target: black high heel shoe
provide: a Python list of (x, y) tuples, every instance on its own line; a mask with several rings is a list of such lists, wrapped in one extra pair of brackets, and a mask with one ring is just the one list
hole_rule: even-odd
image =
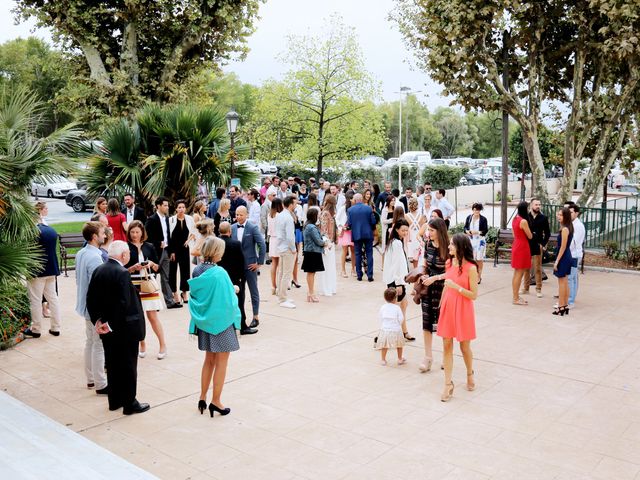
[(221, 409), (212, 403), (210, 403), (208, 408), (210, 413), (210, 416), (213, 417), (214, 415), (214, 411), (219, 413), (220, 415), (224, 416), (229, 414), (231, 410), (228, 407), (224, 409)]
[(301, 285), (296, 282), (292, 280), (291, 285), (296, 287), (297, 288), (301, 288)]
[(556, 307), (555, 309), (552, 313), (553, 315), (557, 315), (561, 316), (568, 315), (569, 313), (568, 305), (564, 305), (566, 306)]
[(202, 400), (199, 400), (198, 404), (198, 408), (202, 416), (204, 410), (207, 408), (207, 404), (206, 401)]

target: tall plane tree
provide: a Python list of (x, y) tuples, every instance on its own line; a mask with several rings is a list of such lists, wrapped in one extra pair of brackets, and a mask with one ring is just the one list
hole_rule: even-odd
[(177, 85), (198, 67), (209, 62), (216, 63), (229, 58), (234, 54), (246, 54), (245, 40), (251, 34), (261, 0), (109, 0), (103, 1), (81, 0), (17, 0), (16, 12), (20, 18), (35, 17), (39, 26), (53, 27), (55, 39), (68, 49), (81, 52), (86, 62), (88, 76), (92, 84), (99, 90), (102, 102), (111, 113), (127, 113), (145, 100), (164, 101), (170, 99)]
[[(634, 108), (638, 90), (638, 59), (640, 48), (637, 33), (640, 29), (640, 5), (636, 2), (619, 2), (608, 0), (494, 0), (483, 2), (470, 2), (466, 0), (397, 0), (398, 8), (396, 19), (409, 43), (416, 51), (423, 68), (444, 87), (444, 93), (455, 97), (457, 103), (469, 109), (496, 110), (505, 109), (522, 129), (524, 146), (535, 181), (535, 195), (546, 201), (548, 196), (538, 138), (545, 102), (558, 104), (560, 112), (569, 112), (563, 120), (567, 131), (564, 158), (567, 173), (561, 194), (564, 200), (569, 197), (575, 180), (577, 165), (586, 151), (591, 152), (591, 165), (581, 203), (594, 203), (610, 164), (624, 145), (629, 115)], [(505, 67), (509, 70), (510, 83), (502, 83), (502, 73)]]

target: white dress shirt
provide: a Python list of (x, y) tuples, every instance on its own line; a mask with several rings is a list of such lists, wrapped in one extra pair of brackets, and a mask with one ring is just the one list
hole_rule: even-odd
[(242, 224), (241, 225), (238, 221), (237, 226), (236, 237), (236, 241), (237, 240), (242, 243), (244, 233), (246, 225), (246, 222)]
[(573, 237), (570, 247), (571, 256), (574, 258), (581, 259), (583, 255), (583, 245), (585, 238), (586, 234), (586, 230), (583, 223), (577, 218), (572, 221), (574, 230)]
[(128, 207), (126, 210), (126, 222), (129, 223), (133, 221), (134, 220), (135, 208), (135, 204), (133, 207), (129, 209)]
[(167, 247), (169, 243), (169, 233), (167, 230), (167, 223), (165, 219), (166, 217), (160, 213), (158, 211), (158, 217), (159, 217), (162, 229), (163, 235), (164, 247)]

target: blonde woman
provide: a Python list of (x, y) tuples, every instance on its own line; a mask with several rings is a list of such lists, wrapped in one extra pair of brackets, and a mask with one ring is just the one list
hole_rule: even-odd
[(196, 228), (194, 246), (190, 253), (193, 258), (192, 263), (198, 265), (202, 260), (201, 250), (205, 240), (209, 237), (213, 236), (213, 232), (214, 226), (213, 220), (209, 218), (206, 218), (201, 221), (196, 223)]
[(218, 210), (214, 216), (214, 233), (217, 237), (219, 234), (219, 227), (220, 223), (224, 221), (232, 223), (232, 220), (230, 212), (231, 203), (228, 198), (224, 198), (220, 200)]
[(216, 412), (223, 416), (229, 414), (231, 410), (223, 405), (221, 398), (230, 352), (239, 350), (239, 344), (235, 330), (240, 328), (241, 315), (237, 300), (238, 287), (233, 285), (227, 272), (217, 264), (224, 254), (225, 244), (223, 240), (213, 237), (206, 239), (202, 247), (203, 262), (194, 269), (192, 278), (189, 282), (191, 289), (191, 299), (189, 306), (191, 317), (189, 333), (198, 336), (198, 348), (206, 353), (201, 373), (201, 393), (198, 406), (201, 415), (207, 407), (206, 398), (210, 384), (214, 384), (211, 403), (207, 406), (212, 418)]
[(270, 272), (272, 287), (272, 294), (275, 295), (277, 291), (277, 282), (276, 282), (279, 263), (279, 254), (277, 250), (276, 219), (277, 214), (283, 211), (283, 201), (276, 197), (272, 199), (270, 212), (267, 218), (267, 229), (269, 240), (269, 255), (271, 259), (271, 272)]
[(336, 273), (336, 257), (335, 246), (337, 238), (336, 225), (335, 217), (337, 200), (332, 194), (325, 195), (324, 206), (320, 216), (320, 233), (328, 242), (322, 257), (325, 271), (318, 273), (318, 279), (319, 289), (322, 295), (327, 296), (331, 296), (337, 294)]
[(411, 198), (408, 203), (409, 212), (405, 214), (404, 218), (409, 223), (409, 234), (406, 241), (406, 249), (408, 260), (412, 263), (413, 268), (417, 268), (421, 252), (421, 245), (419, 237), (419, 233), (425, 222), (425, 217), (419, 212), (417, 199)]
[(206, 213), (207, 207), (206, 203), (202, 200), (197, 200), (194, 205), (192, 216), (193, 219), (196, 224), (206, 218)]

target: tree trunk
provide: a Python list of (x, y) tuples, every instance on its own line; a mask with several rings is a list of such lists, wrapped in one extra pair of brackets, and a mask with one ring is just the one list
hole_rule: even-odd
[(131, 20), (126, 26), (123, 35), (122, 47), (120, 63), (120, 68), (129, 78), (132, 86), (137, 87), (139, 83), (139, 67), (137, 49), (137, 31), (135, 22)]
[(524, 147), (528, 157), (534, 183), (534, 187), (533, 196), (537, 198), (543, 203), (548, 203), (549, 201), (543, 161), (540, 151), (538, 141), (537, 130), (528, 126), (521, 125)]
[(80, 43), (80, 45), (90, 69), (90, 78), (92, 79), (102, 86), (110, 88), (112, 85), (109, 74), (107, 72), (103, 61), (97, 48), (90, 44)]
[(614, 147), (610, 150), (607, 149), (610, 143), (611, 134), (607, 135), (603, 133), (606, 138), (606, 142), (601, 138), (594, 154), (590, 168), (581, 194), (577, 203), (580, 205), (591, 206), (598, 202), (600, 197), (599, 193), (604, 182), (616, 159), (619, 155), (624, 145), (630, 119), (626, 117), (621, 125), (618, 134), (618, 138)]
[(321, 107), (318, 122), (318, 137), (317, 141), (318, 145), (317, 173), (317, 181), (318, 183), (322, 173), (324, 154), (324, 147), (323, 136), (325, 123), (324, 119), (326, 106), (324, 99), (321, 102)]

